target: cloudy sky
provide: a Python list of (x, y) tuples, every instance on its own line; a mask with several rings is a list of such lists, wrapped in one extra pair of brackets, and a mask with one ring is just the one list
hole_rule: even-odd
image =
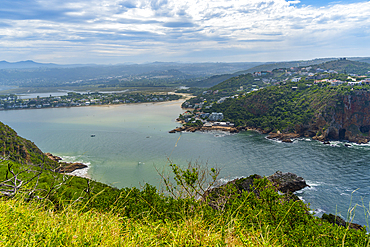
[(50, 62), (63, 64), (80, 63), (114, 64), (128, 62), (178, 61), (185, 62), (221, 62), (276, 61), (310, 59), (321, 57), (358, 56), (370, 56), (370, 1), (347, 0), (343, 1), (311, 0), (294, 1), (278, 0), (0, 0), (0, 59), (12, 62), (24, 60), (33, 60), (39, 62)]

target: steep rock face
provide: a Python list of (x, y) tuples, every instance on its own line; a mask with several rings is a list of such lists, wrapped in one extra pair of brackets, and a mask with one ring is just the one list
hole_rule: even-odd
[(339, 96), (324, 108), (321, 113), (316, 115), (315, 119), (308, 128), (298, 128), (297, 131), (301, 133), (307, 134), (307, 131), (316, 132), (316, 139), (321, 140), (346, 140), (359, 143), (367, 143), (370, 139), (369, 133), (370, 129), (370, 92), (358, 90), (350, 93), (352, 94)]

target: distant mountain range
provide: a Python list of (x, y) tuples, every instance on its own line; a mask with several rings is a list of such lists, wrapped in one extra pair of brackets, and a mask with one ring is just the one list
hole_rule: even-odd
[[(215, 63), (216, 64), (233, 67), (244, 66), (248, 65), (249, 69), (236, 72), (232, 74), (229, 74), (230, 77), (242, 74), (248, 73), (252, 73), (257, 71), (261, 71), (272, 70), (276, 68), (284, 68), (305, 66), (317, 64), (339, 59), (337, 58), (318, 58), (320, 59), (306, 60), (294, 61), (272, 62), (262, 63), (264, 62), (256, 62), (234, 63)], [(68, 68), (79, 67), (102, 66), (114, 66), (141, 65), (133, 63), (125, 63), (113, 65), (82, 64), (70, 64), (64, 65), (52, 63), (40, 63), (30, 60), (15, 62), (8, 62), (4, 60), (0, 62), (0, 69), (16, 69), (39, 68)], [(194, 65), (199, 64), (201, 68), (205, 65), (209, 65), (213, 63), (187, 63), (163, 62), (156, 62), (143, 64), (140, 66), (157, 65), (155, 66), (162, 65), (165, 66), (163, 67), (176, 65), (177, 66), (193, 64)], [(370, 57), (351, 57), (347, 60), (370, 63)], [(216, 78), (212, 78), (213, 81)]]
[(41, 63), (35, 62), (31, 60), (28, 60), (24, 61), (14, 62), (0, 61), (0, 69), (25, 69), (44, 68), (63, 68), (91, 66), (95, 66), (95, 64), (78, 64), (62, 65), (51, 63)]
[(39, 63), (29, 60), (25, 61), (21, 61), (12, 63), (10, 62), (4, 61), (0, 61), (0, 69), (16, 69), (29, 68), (48, 67), (58, 67), (58, 65), (56, 64), (49, 63), (47, 64)]
[(168, 86), (185, 85), (190, 82), (207, 78), (214, 75), (223, 74), (229, 74), (248, 69), (260, 64), (255, 62), (235, 63), (162, 63), (158, 62), (143, 64), (98, 65), (91, 64), (81, 65), (65, 65), (37, 63), (33, 61), (26, 61), (14, 63), (4, 61), (0, 63), (0, 84), (4, 85), (24, 87), (45, 87), (66, 86), (97, 85), (102, 87), (107, 86), (143, 86), (147, 85), (156, 86)]

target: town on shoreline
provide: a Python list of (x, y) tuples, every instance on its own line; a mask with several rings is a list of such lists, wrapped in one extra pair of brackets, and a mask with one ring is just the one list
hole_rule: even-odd
[(105, 93), (98, 92), (90, 93), (82, 93), (70, 92), (64, 96), (55, 96), (31, 98), (27, 99), (22, 99), (18, 96), (13, 94), (7, 95), (0, 95), (0, 110), (32, 109), (50, 108), (71, 107), (109, 105), (113, 105), (133, 103), (161, 102), (178, 100), (182, 98), (182, 96), (178, 94), (170, 93)]

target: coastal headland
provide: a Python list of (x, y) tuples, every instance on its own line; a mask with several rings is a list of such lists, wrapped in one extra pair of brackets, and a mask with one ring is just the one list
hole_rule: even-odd
[(55, 156), (50, 153), (45, 153), (46, 156), (50, 159), (56, 162), (58, 162), (59, 165), (60, 166), (55, 169), (55, 172), (62, 173), (71, 173), (76, 170), (81, 169), (87, 168), (89, 167), (85, 164), (78, 162), (68, 163), (70, 162), (61, 162), (61, 160), (64, 160), (61, 157)]

